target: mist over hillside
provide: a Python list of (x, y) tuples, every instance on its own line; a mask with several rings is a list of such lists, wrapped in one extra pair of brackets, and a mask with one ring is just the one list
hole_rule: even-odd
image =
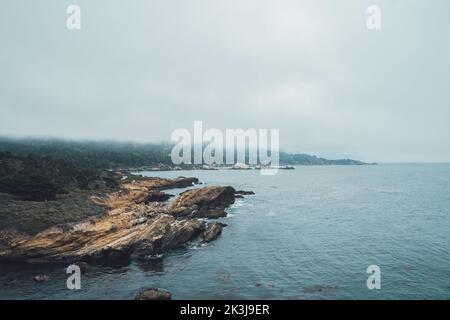
[[(70, 163), (95, 168), (134, 168), (161, 164), (168, 165), (172, 165), (170, 154), (173, 146), (169, 143), (151, 144), (146, 144), (126, 142), (100, 141), (82, 141), (51, 139), (28, 139), (0, 138), (0, 152), (9, 152), (15, 155), (20, 156), (37, 155), (65, 161)], [(361, 161), (349, 159), (342, 159), (332, 160), (306, 154), (291, 154), (284, 152), (280, 152), (280, 165), (362, 165), (367, 164)]]

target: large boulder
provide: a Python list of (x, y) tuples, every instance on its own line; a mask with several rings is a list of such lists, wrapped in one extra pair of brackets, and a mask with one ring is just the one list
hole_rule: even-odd
[[(163, 232), (152, 237), (150, 242), (151, 246), (151, 250), (145, 250), (142, 244), (136, 248), (134, 256), (139, 256), (138, 252), (142, 252), (146, 255), (151, 254), (156, 254), (181, 247), (189, 241), (200, 235), (205, 228), (205, 222), (194, 219), (184, 219), (182, 220), (176, 220), (165, 226), (165, 227)], [(148, 240), (143, 242), (148, 246)]]
[(201, 236), (202, 236), (204, 242), (210, 242), (216, 240), (218, 237), (222, 232), (223, 227), (227, 225), (217, 222), (213, 222), (208, 224), (206, 228), (203, 232)]
[(200, 218), (204, 217), (209, 218), (216, 218), (226, 216), (226, 212), (223, 210), (235, 202), (235, 189), (229, 186), (210, 186), (204, 188), (187, 190), (179, 195), (179, 197), (174, 200), (170, 207), (170, 211), (176, 216), (193, 217)]

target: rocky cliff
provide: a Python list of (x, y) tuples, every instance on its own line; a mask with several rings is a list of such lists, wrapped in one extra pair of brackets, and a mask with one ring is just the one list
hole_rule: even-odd
[(225, 209), (234, 202), (236, 192), (232, 187), (212, 186), (191, 189), (182, 193), (170, 203), (166, 201), (168, 197), (162, 190), (192, 186), (199, 181), (194, 178), (163, 179), (159, 178), (141, 179), (125, 182), (121, 186), (120, 191), (95, 197), (94, 201), (108, 207), (106, 214), (76, 223), (54, 226), (33, 236), (10, 231), (0, 231), (0, 259), (5, 260), (23, 261), (31, 263), (68, 262), (138, 258), (161, 253), (179, 247), (200, 236), (206, 241), (212, 241), (220, 234), (222, 225), (211, 224), (198, 218), (214, 218), (226, 216)]

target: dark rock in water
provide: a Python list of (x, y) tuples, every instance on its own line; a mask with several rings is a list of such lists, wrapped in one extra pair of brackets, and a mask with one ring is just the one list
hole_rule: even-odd
[(256, 194), (252, 191), (248, 191), (240, 190), (238, 191), (237, 192), (236, 190), (235, 195), (241, 195), (239, 196), (248, 195), (252, 195)]
[(102, 258), (111, 261), (123, 261), (128, 260), (131, 254), (130, 248), (126, 247), (128, 248), (110, 248), (102, 250), (101, 253)]
[(39, 283), (48, 281), (49, 280), (49, 276), (42, 274), (41, 275), (37, 275), (33, 277), (33, 279), (34, 281)]
[(208, 224), (206, 228), (203, 232), (201, 236), (202, 236), (204, 242), (210, 242), (216, 240), (218, 237), (222, 232), (223, 227), (227, 225), (217, 222), (213, 222)]
[(166, 290), (157, 288), (145, 288), (147, 289), (143, 289), (135, 296), (134, 300), (171, 300), (172, 296), (170, 292)]
[(323, 293), (324, 294), (332, 292), (336, 290), (336, 286), (324, 285), (310, 285), (312, 286), (308, 286), (303, 289), (305, 293), (315, 294), (319, 293)]

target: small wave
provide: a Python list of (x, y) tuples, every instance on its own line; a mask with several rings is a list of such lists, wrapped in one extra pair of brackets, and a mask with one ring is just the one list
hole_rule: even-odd
[(160, 259), (164, 257), (164, 254), (156, 254), (154, 255), (149, 255), (145, 256), (146, 261), (147, 260), (151, 260)]
[(202, 249), (208, 245), (208, 243), (197, 243), (193, 245), (190, 248), (190, 249), (195, 250), (197, 250)]
[(240, 200), (237, 201), (230, 207), (235, 208), (239, 208), (243, 206), (244, 205), (244, 201)]

